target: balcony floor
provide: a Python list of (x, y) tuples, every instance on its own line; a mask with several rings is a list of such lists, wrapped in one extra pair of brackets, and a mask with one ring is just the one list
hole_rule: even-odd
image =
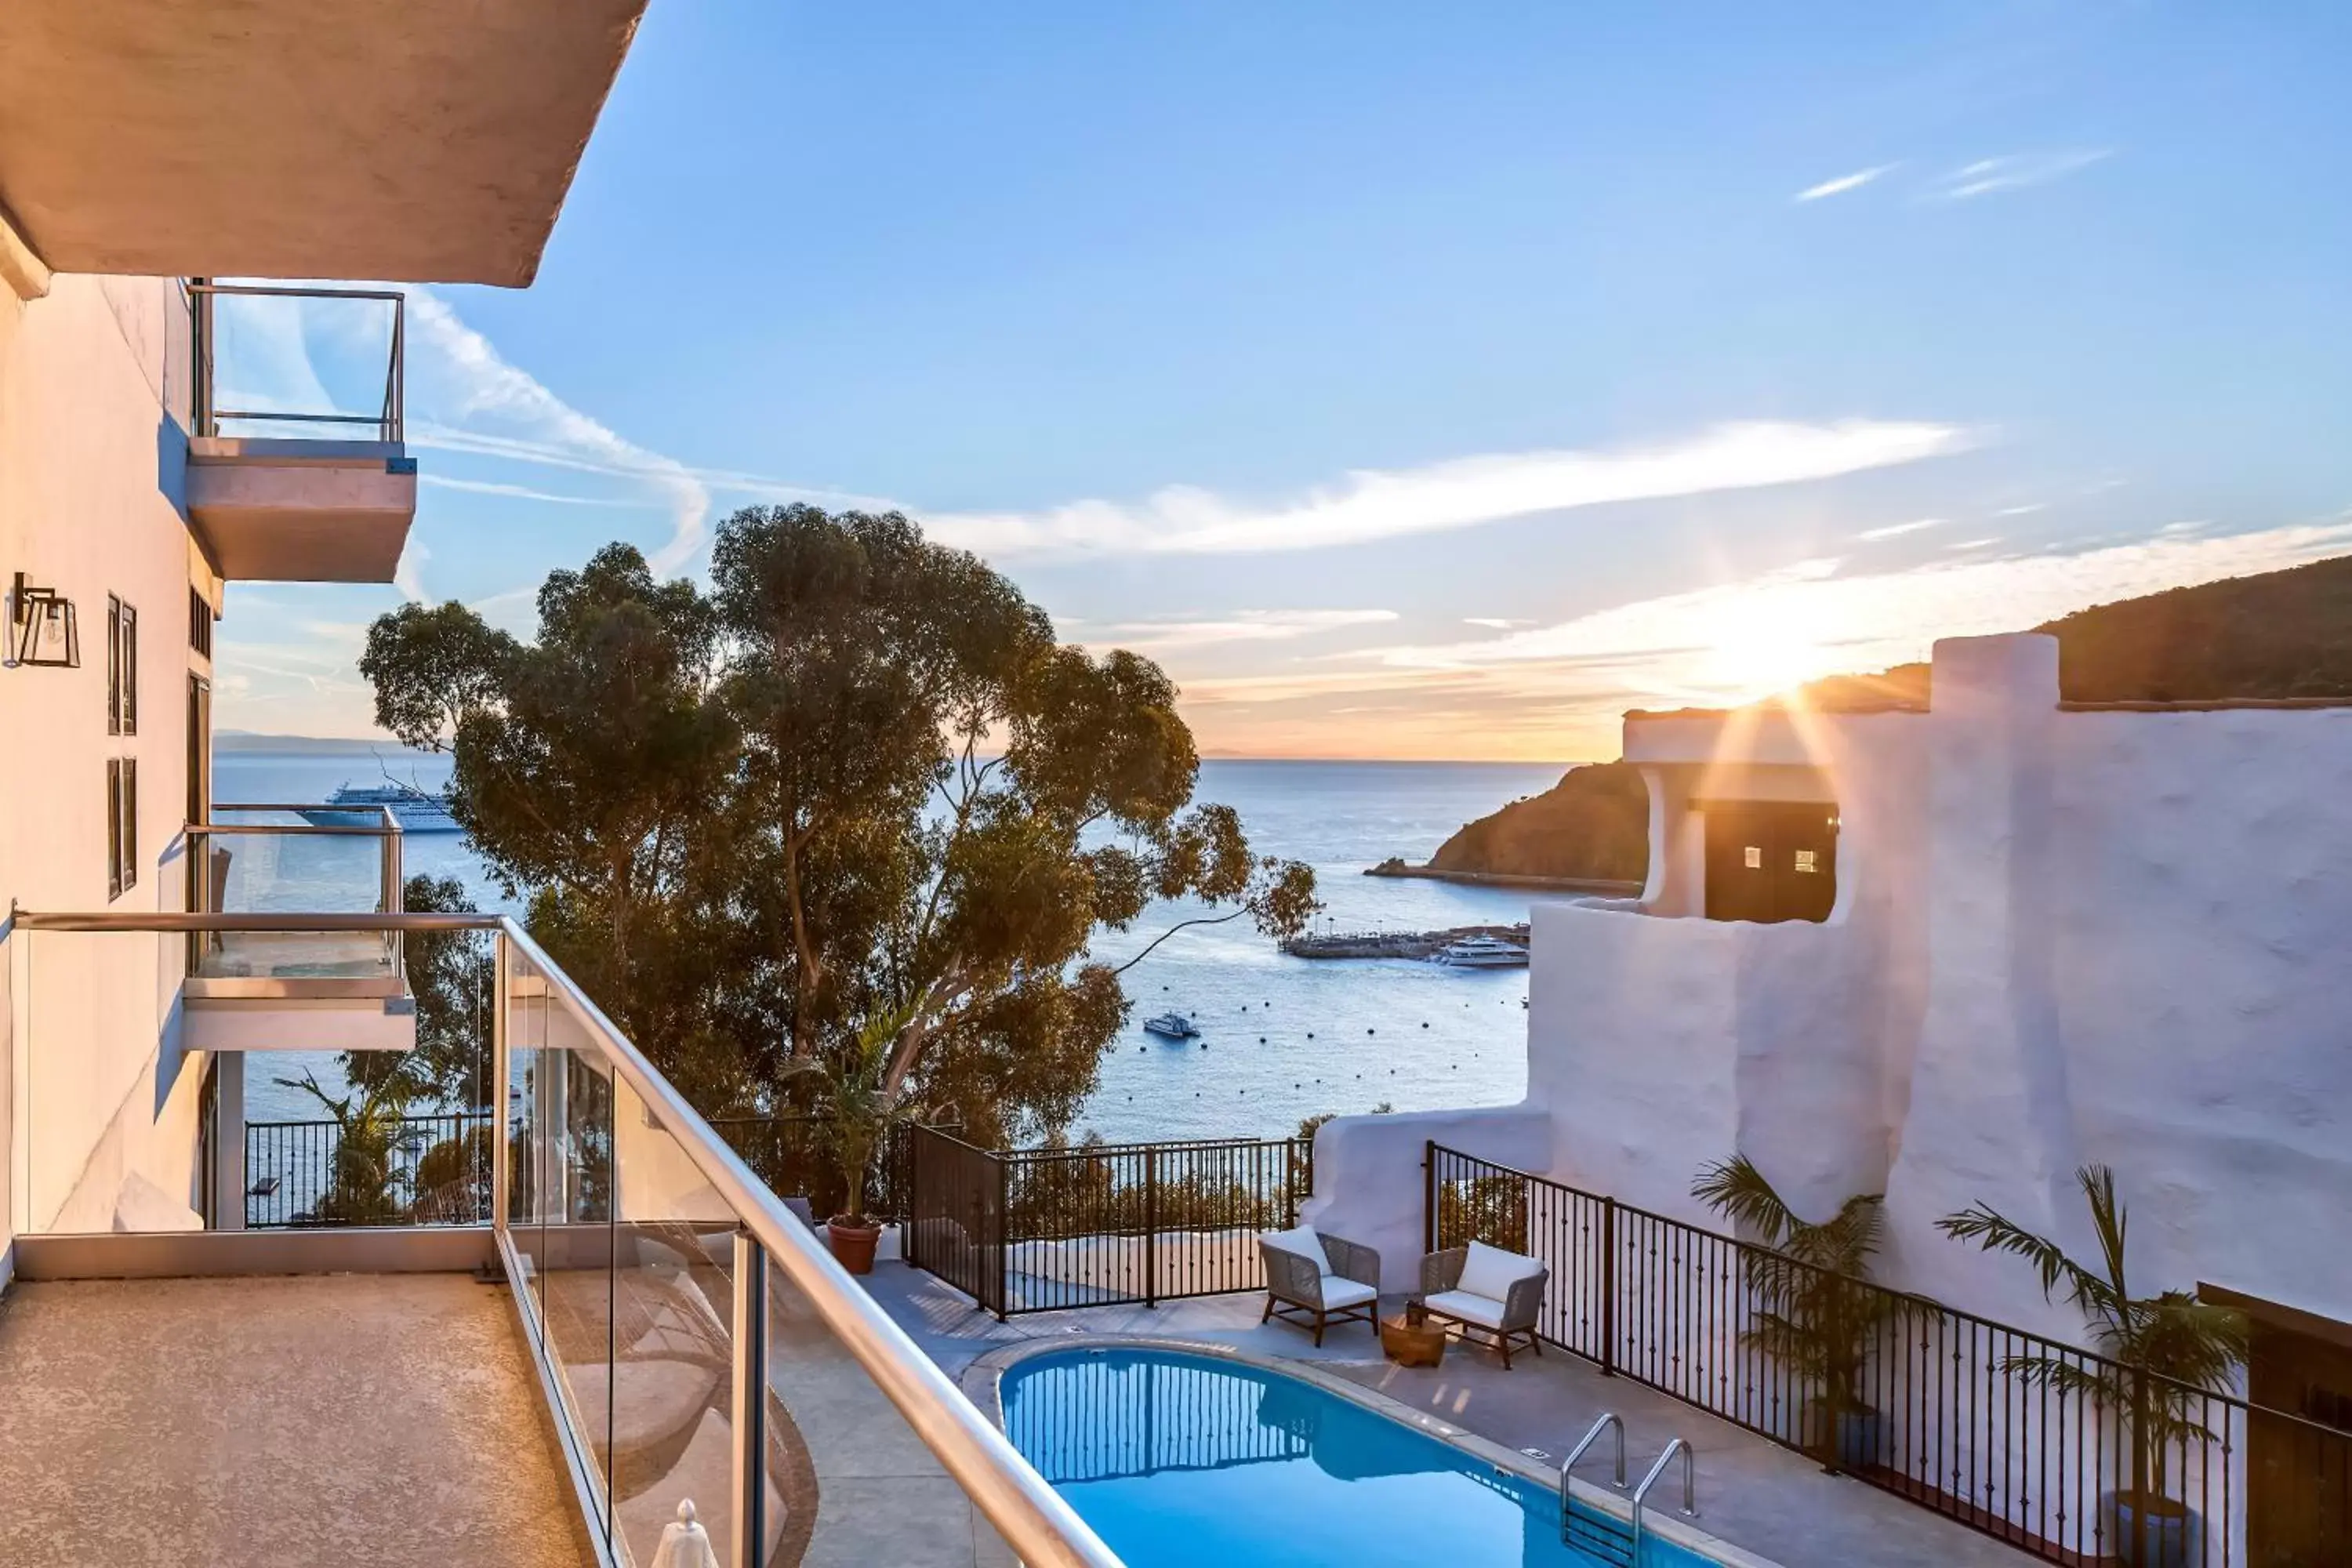
[(569, 1491), (537, 1408), (540, 1395), (505, 1295), (462, 1276), (422, 1274), (16, 1283), (0, 1308), (0, 1560), (189, 1564), (363, 1562), (395, 1568), (479, 1562), (526, 1568), (587, 1562)]

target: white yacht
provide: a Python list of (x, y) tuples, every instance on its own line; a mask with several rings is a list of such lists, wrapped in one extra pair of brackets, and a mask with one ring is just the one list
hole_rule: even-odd
[(1526, 948), (1490, 936), (1475, 935), (1450, 943), (1434, 955), (1436, 962), (1454, 966), (1478, 968), (1527, 967), (1529, 956)]
[(1184, 1039), (1197, 1037), (1200, 1031), (1191, 1020), (1179, 1013), (1171, 1011), (1145, 1020), (1143, 1026), (1146, 1032), (1167, 1038)]

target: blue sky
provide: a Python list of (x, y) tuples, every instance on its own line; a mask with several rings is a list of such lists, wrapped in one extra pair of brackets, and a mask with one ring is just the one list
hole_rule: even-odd
[[(411, 307), (412, 437), (427, 479), (401, 588), (236, 587), (223, 630), (222, 724), (276, 732), (365, 733), (368, 702), (351, 663), (366, 620), (407, 595), (464, 599), (523, 631), (542, 575), (618, 537), (688, 573), (717, 519), (753, 500), (896, 504), (1007, 570), (1075, 641), (1149, 650), (1179, 677), (1203, 746), (1230, 753), (1572, 758), (1613, 754), (1622, 709), (1745, 699), (1794, 678), (1919, 656), (1933, 636), (2012, 628), (2083, 604), (2351, 550), (2352, 104), (2352, 7), (2276, 4), (1562, 5), (816, 5), (654, 0), (531, 290), (422, 290)], [(351, 344), (315, 319), (254, 360), (261, 396), (342, 388)]]

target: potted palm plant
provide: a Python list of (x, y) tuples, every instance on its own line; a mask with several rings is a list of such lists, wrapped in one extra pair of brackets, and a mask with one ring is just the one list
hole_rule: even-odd
[(793, 1065), (792, 1074), (812, 1078), (815, 1086), (814, 1111), (845, 1186), (844, 1207), (826, 1221), (827, 1241), (836, 1258), (853, 1274), (870, 1273), (882, 1226), (867, 1213), (866, 1203), (875, 1155), (904, 1112), (888, 1080), (888, 1056), (905, 1016), (893, 1014), (870, 1016), (848, 1040)]
[(1867, 1278), (1883, 1233), (1883, 1196), (1875, 1194), (1851, 1196), (1827, 1222), (1812, 1224), (1796, 1215), (1746, 1155), (1738, 1155), (1704, 1168), (1692, 1186), (1693, 1194), (1762, 1244), (1744, 1252), (1742, 1271), (1757, 1304), (1740, 1341), (1798, 1373), (1817, 1392), (1806, 1406), (1804, 1446), (1842, 1469), (1859, 1470), (1884, 1462), (1884, 1420), (1862, 1394), (1864, 1363), (1887, 1327), (1926, 1303), (1872, 1284)]
[(2092, 1344), (2102, 1360), (2043, 1353), (2011, 1355), (2000, 1364), (2032, 1385), (2068, 1393), (2128, 1421), (2131, 1479), (2105, 1499), (2123, 1561), (2138, 1568), (2182, 1568), (2200, 1561), (2201, 1521), (2186, 1501), (2169, 1495), (2167, 1454), (2211, 1441), (2212, 1433), (2189, 1413), (2196, 1390), (2220, 1391), (2249, 1353), (2250, 1328), (2243, 1314), (2176, 1289), (2139, 1299), (2129, 1293), (2125, 1268), (2128, 1215), (2116, 1198), (2112, 1171), (2104, 1165), (2086, 1164), (2075, 1173), (2089, 1206), (2101, 1261), (2095, 1269), (2075, 1262), (2053, 1241), (2028, 1231), (1981, 1204), (1937, 1222), (1949, 1237), (2024, 1258), (2036, 1267), (2045, 1300), (2055, 1301), (2060, 1289), (2088, 1321)]

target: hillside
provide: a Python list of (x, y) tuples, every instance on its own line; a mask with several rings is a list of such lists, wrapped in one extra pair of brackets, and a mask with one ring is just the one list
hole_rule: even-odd
[[(2352, 555), (2267, 574), (2183, 588), (2088, 608), (2032, 628), (2058, 638), (2062, 700), (2077, 702), (2176, 702), (2341, 698), (2352, 701)], [(1647, 794), (1635, 769), (1616, 762), (1573, 769), (1554, 788), (1472, 822), (1448, 839), (1429, 864), (1440, 871), (1552, 877), (1639, 879), (1646, 868)], [(1832, 676), (1801, 688), (1801, 700), (1816, 710), (1853, 711), (1927, 704), (1929, 667), (1913, 663), (1874, 674)]]
[(1467, 825), (1446, 840), (1428, 864), (1440, 871), (1640, 881), (1647, 872), (1648, 795), (1637, 769), (1622, 761), (1571, 768), (1549, 792), (1514, 803)]

